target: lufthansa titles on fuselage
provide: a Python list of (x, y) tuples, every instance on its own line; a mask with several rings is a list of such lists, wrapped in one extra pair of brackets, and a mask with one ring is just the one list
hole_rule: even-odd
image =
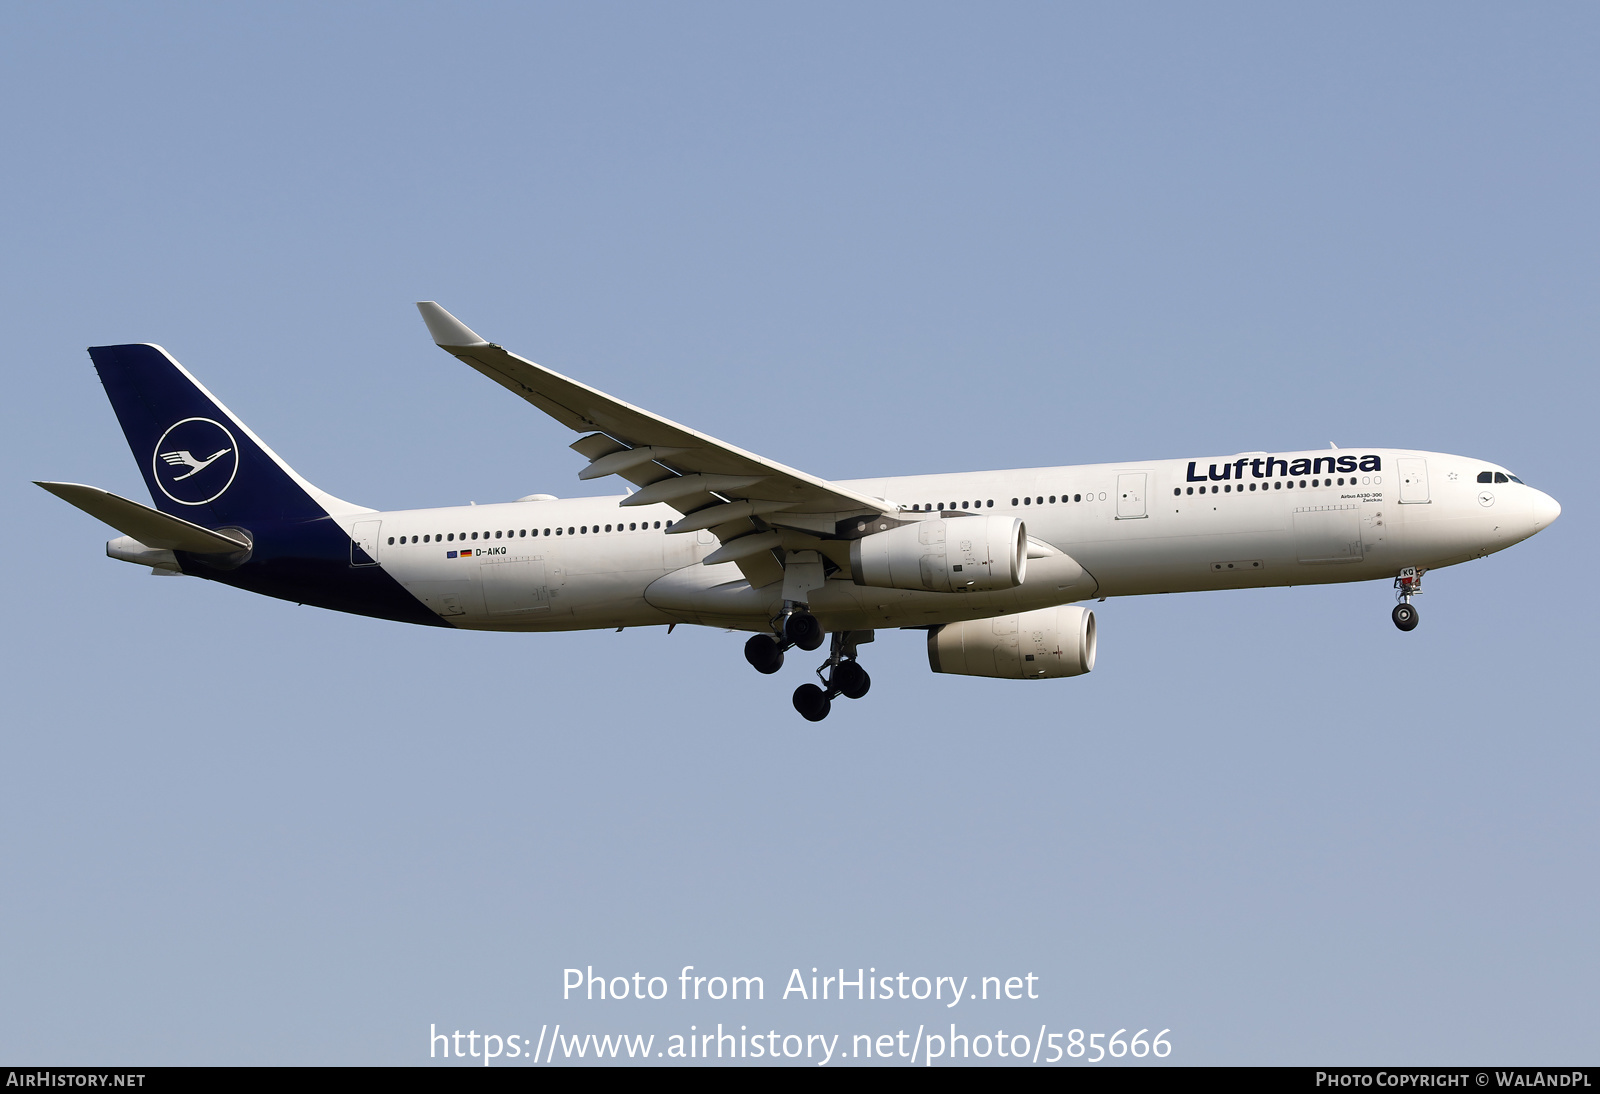
[(1199, 461), (1189, 461), (1187, 467), (1187, 481), (1192, 483), (1246, 478), (1245, 469), (1249, 467), (1249, 477), (1257, 479), (1269, 479), (1275, 476), (1288, 477), (1336, 473), (1374, 472), (1383, 470), (1381, 458), (1373, 453), (1360, 456), (1345, 455), (1304, 458), (1272, 457), (1267, 455), (1240, 457), (1220, 465), (1211, 462), (1207, 473), (1197, 473)]

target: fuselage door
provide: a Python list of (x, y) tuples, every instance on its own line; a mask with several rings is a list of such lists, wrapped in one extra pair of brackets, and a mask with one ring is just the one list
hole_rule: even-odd
[(1124, 473), (1118, 475), (1116, 519), (1135, 519), (1147, 517), (1145, 500), (1147, 473)]
[(1430, 501), (1426, 460), (1422, 458), (1401, 458), (1397, 459), (1400, 479), (1400, 504), (1424, 504)]
[(351, 551), (351, 565), (355, 567), (377, 565), (379, 550), (379, 537), (382, 521), (362, 521), (355, 523), (352, 534)]

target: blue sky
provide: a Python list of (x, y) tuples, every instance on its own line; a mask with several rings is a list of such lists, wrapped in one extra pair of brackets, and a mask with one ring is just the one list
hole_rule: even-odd
[[(1, 641), (8, 708), (0, 745), (0, 1059), (59, 1063), (426, 1063), (428, 1025), (536, 1035), (540, 1025), (666, 1034), (722, 1022), (852, 1034), (947, 1020), (924, 1004), (579, 1004), (559, 999), (566, 966), (675, 976), (681, 965), (765, 976), (770, 995), (794, 967), (1040, 976), (1040, 997), (969, 1017), (1022, 1029), (1172, 1029), (1175, 1063), (1593, 1063), (1597, 904), (1592, 519), (1583, 491), (1596, 395), (1598, 15), (1590, 5), (1100, 5), (144, 5), (15, 7), (0, 52), (7, 204), (0, 269), (18, 396), (0, 403), (12, 623)], [(1504, 464), (1563, 503), (1560, 523), (1510, 552), (1430, 575), (1417, 632), (1397, 633), (1383, 583), (1110, 601), (1100, 606), (1101, 656), (1092, 676), (1031, 686), (932, 676), (919, 633), (883, 633), (867, 653), (873, 693), (811, 726), (788, 707), (800, 668), (760, 678), (742, 662), (739, 636), (686, 628), (542, 637), (434, 633), (149, 576), (101, 556), (107, 530), (29, 484), (57, 478), (145, 496), (83, 347), (159, 341), (311, 481), (378, 509), (605, 491), (577, 481), (570, 434), (431, 346), (411, 302), (436, 298), (491, 340), (638, 404), (814, 474), (837, 478), (1366, 444), (1465, 453)]]

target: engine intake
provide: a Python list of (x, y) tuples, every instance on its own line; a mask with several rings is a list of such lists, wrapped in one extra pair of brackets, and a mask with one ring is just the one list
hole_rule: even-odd
[(1023, 583), (1027, 560), (1027, 537), (1024, 523), (1015, 517), (987, 516), (922, 521), (873, 534), (850, 543), (851, 572), (857, 586), (943, 592), (996, 591), (1014, 588)]
[(1061, 606), (1032, 611), (1025, 613), (949, 624), (930, 632), (928, 640), (929, 663), (934, 672), (1008, 679), (1048, 679), (1088, 674), (1094, 667), (1097, 646), (1095, 618), (1091, 609)]

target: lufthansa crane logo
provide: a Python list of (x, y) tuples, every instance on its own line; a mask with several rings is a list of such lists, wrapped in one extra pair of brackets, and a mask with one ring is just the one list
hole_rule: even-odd
[(163, 493), (174, 501), (184, 505), (204, 505), (217, 499), (231, 486), (238, 469), (238, 449), (235, 437), (225, 426), (209, 418), (191, 417), (180, 421), (169, 427), (156, 444), (152, 458), (153, 477)]

